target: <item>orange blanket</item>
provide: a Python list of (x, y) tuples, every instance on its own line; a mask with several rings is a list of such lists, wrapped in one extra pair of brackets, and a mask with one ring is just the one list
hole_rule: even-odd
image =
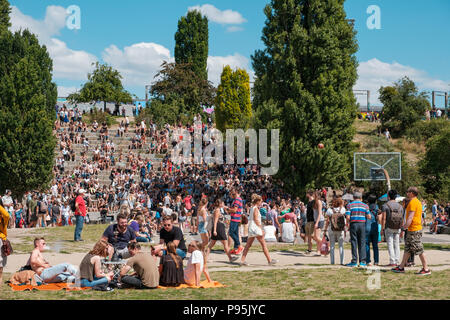
[(28, 285), (14, 285), (10, 283), (9, 284), (13, 291), (30, 291), (34, 290), (45, 291), (60, 291), (58, 290), (75, 291), (88, 290), (92, 288), (87, 287), (83, 288), (77, 287), (73, 284), (63, 283), (57, 283), (45, 284), (36, 286)]
[(185, 284), (181, 284), (180, 286), (176, 287), (168, 287), (158, 286), (158, 289), (164, 289), (173, 288), (179, 290), (179, 289), (190, 288), (194, 289), (205, 288), (217, 288), (226, 287), (226, 286), (216, 281), (208, 282), (207, 280), (203, 280), (205, 281), (200, 282), (200, 286), (193, 286)]

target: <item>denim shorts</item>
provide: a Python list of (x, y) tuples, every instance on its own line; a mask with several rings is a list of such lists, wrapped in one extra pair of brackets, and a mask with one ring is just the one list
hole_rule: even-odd
[(205, 222), (200, 222), (198, 226), (198, 230), (200, 234), (207, 234), (208, 232), (205, 228)]

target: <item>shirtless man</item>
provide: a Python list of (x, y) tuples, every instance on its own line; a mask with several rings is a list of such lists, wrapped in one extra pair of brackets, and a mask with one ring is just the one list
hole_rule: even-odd
[(45, 283), (49, 283), (66, 282), (71, 283), (75, 282), (77, 273), (78, 271), (76, 267), (70, 264), (66, 263), (60, 264), (55, 266), (51, 266), (44, 258), (42, 254), (46, 247), (46, 243), (44, 238), (36, 238), (34, 241), (34, 248), (27, 263)]

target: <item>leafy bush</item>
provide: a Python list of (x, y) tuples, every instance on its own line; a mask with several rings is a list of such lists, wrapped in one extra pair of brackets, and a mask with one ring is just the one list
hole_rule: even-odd
[(450, 127), (450, 122), (445, 119), (437, 119), (430, 121), (418, 121), (411, 127), (406, 131), (406, 136), (408, 140), (413, 141), (418, 143), (422, 142), (426, 142), (428, 140), (432, 137), (439, 134), (445, 129)]
[(86, 113), (83, 117), (83, 121), (87, 123), (88, 124), (92, 124), (95, 120), (100, 126), (105, 121), (108, 127), (116, 123), (116, 121), (114, 117), (108, 113), (106, 112), (100, 111), (96, 108), (93, 108), (92, 113)]
[(152, 100), (149, 106), (142, 111), (139, 115), (136, 120), (139, 124), (143, 119), (147, 125), (152, 121), (161, 127), (167, 123), (173, 125), (179, 122), (183, 124), (192, 123), (193, 119), (193, 115), (183, 113), (182, 110), (184, 110), (184, 100), (180, 98), (172, 98), (172, 99), (164, 101), (157, 99)]

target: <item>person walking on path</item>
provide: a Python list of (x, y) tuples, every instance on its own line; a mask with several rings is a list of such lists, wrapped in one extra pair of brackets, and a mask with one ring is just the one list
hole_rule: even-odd
[(263, 228), (261, 222), (261, 216), (259, 210), (259, 208), (262, 203), (262, 197), (253, 193), (251, 201), (252, 206), (250, 210), (249, 220), (249, 224), (248, 239), (245, 247), (242, 254), (241, 261), (241, 265), (249, 266), (247, 265), (249, 264), (245, 261), (247, 254), (255, 239), (256, 238), (260, 243), (263, 250), (264, 254), (268, 261), (269, 265), (273, 265), (277, 263), (276, 259), (271, 259), (267, 246), (264, 239), (264, 233)]
[(347, 225), (349, 225), (350, 234), (351, 240), (351, 244), (352, 258), (351, 263), (347, 264), (348, 267), (356, 267), (358, 264), (358, 257), (359, 259), (359, 267), (366, 267), (366, 244), (365, 225), (370, 213), (369, 208), (366, 204), (362, 202), (362, 192), (354, 192), (354, 198), (355, 200), (348, 205), (346, 213), (347, 219)]
[[(3, 202), (1, 198), (0, 199), (0, 251), (3, 244), (3, 242), (7, 240), (7, 230), (10, 217), (9, 213), (6, 210), (3, 206)], [(3, 251), (1, 251), (0, 254), (0, 288), (2, 285), (2, 279), (3, 269), (6, 265), (7, 261), (7, 256), (3, 255)]]
[(83, 198), (86, 192), (84, 189), (79, 189), (78, 194), (78, 195), (75, 200), (75, 207), (76, 209), (74, 214), (76, 218), (76, 223), (74, 235), (74, 241), (83, 241), (83, 239), (81, 239), (81, 234), (83, 229), (84, 223), (84, 219), (86, 215), (86, 204), (84, 198)]
[(214, 204), (215, 207), (213, 213), (211, 237), (211, 241), (207, 249), (206, 256), (207, 261), (211, 250), (217, 242), (215, 241), (219, 241), (223, 243), (225, 253), (227, 254), (230, 263), (236, 261), (239, 257), (232, 257), (230, 253), (226, 234), (225, 229), (225, 225), (223, 221), (224, 220), (221, 209), (222, 210), (224, 206), (223, 200), (217, 199)]
[(227, 213), (230, 214), (231, 218), (229, 229), (229, 237), (233, 239), (234, 243), (234, 248), (230, 253), (238, 255), (243, 251), (243, 247), (240, 245), (239, 236), (239, 225), (241, 221), (241, 217), (243, 213), (243, 202), (237, 189), (233, 189), (231, 192), (231, 196), (234, 200), (231, 208), (227, 208)]
[(407, 196), (410, 201), (409, 202), (406, 209), (406, 220), (401, 229), (409, 231), (406, 235), (405, 240), (404, 255), (401, 264), (397, 267), (391, 270), (397, 273), (403, 273), (405, 272), (404, 268), (411, 254), (415, 254), (419, 256), (423, 267), (416, 275), (427, 275), (431, 274), (431, 270), (428, 267), (421, 238), (422, 238), (422, 203), (417, 199), (418, 193), (418, 189), (415, 187), (410, 187), (407, 191)]
[(343, 200), (340, 198), (333, 199), (331, 208), (328, 208), (326, 213), (327, 217), (326, 224), (324, 230), (324, 238), (328, 232), (330, 240), (330, 263), (335, 265), (335, 254), (334, 256), (335, 243), (338, 242), (339, 248), (340, 260), (340, 264), (344, 266), (344, 247), (345, 215), (346, 211), (345, 209)]

